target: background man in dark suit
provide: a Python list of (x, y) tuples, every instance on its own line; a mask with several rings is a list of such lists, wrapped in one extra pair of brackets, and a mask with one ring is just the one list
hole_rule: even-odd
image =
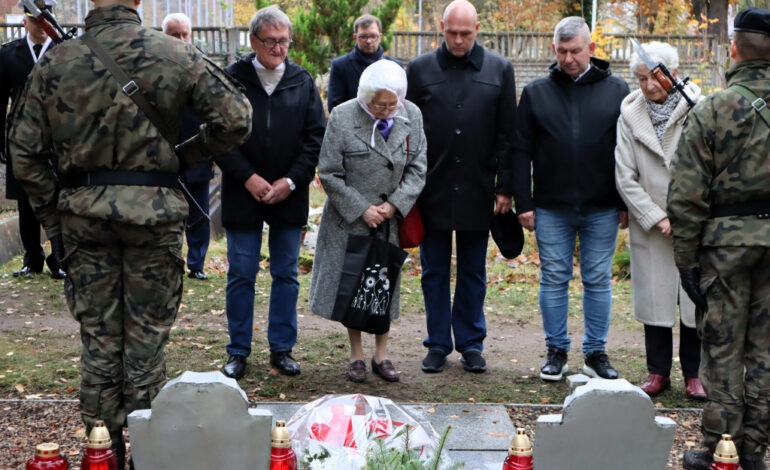
[[(21, 38), (3, 45), (0, 49), (0, 160), (6, 164), (6, 199), (17, 200), (18, 207), (20, 236), (24, 250), (23, 267), (12, 275), (16, 277), (29, 277), (42, 272), (44, 261), (48, 266), (54, 279), (61, 279), (67, 276), (60, 266), (59, 257), (64, 252), (60, 236), (52, 238), (53, 252), (46, 259), (44, 250), (40, 243), (41, 226), (30, 205), (26, 194), (21, 186), (16, 180), (6, 146), (6, 127), (6, 115), (9, 101), (15, 101), (22, 89), (31, 70), (40, 57), (53, 45), (51, 39), (47, 37), (41, 26), (28, 14), (22, 21), (28, 34)], [(45, 0), (45, 7), (50, 10), (56, 5), (56, 0)]]
[(353, 50), (347, 54), (337, 58), (332, 61), (329, 78), (327, 97), (327, 107), (330, 114), (335, 106), (356, 97), (360, 78), (364, 69), (376, 61), (384, 58), (393, 61), (403, 66), (400, 61), (385, 55), (381, 45), (382, 33), (382, 25), (380, 20), (375, 16), (367, 14), (358, 18), (354, 23), (354, 37), (356, 44)]

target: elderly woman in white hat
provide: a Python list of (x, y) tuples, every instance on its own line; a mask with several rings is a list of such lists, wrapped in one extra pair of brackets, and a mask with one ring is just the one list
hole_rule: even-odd
[[(648, 395), (655, 396), (669, 388), (673, 351), (673, 329), (679, 315), (680, 326), (679, 357), (685, 381), (686, 396), (695, 399), (705, 399), (705, 393), (698, 377), (700, 357), (700, 343), (695, 329), (694, 306), (681, 287), (678, 272), (674, 261), (670, 224), (665, 210), (669, 176), (668, 170), (689, 108), (685, 99), (677, 92), (669, 94), (651, 74), (648, 68), (638, 55), (633, 54), (630, 66), (639, 81), (639, 89), (629, 94), (622, 103), (617, 129), (616, 166), (616, 183), (618, 191), (628, 207), (631, 244), (631, 275), (635, 318), (644, 324), (647, 367), (650, 375), (640, 386)], [(650, 42), (641, 46), (653, 61), (663, 63), (675, 76), (678, 72), (679, 60), (676, 49), (663, 42)], [(700, 89), (690, 82), (686, 87), (686, 93), (697, 102), (700, 97)]]
[[(309, 298), (312, 313), (331, 319), (341, 276), (348, 234), (367, 235), (386, 220), (390, 220), (390, 243), (398, 244), (398, 225), (415, 203), (425, 183), (427, 159), (421, 111), (405, 99), (407, 86), (405, 71), (393, 61), (379, 60), (365, 69), (360, 79), (357, 97), (335, 107), (330, 116), (319, 158), (318, 175), (327, 194), (318, 237)], [(391, 383), (399, 380), (399, 375), (386, 353), (388, 333), (375, 336), (375, 352), (370, 362), (373, 372)], [(351, 349), (347, 375), (352, 382), (364, 382), (366, 377), (361, 331), (348, 328)], [(399, 316), (399, 276), (390, 308), (391, 320)]]

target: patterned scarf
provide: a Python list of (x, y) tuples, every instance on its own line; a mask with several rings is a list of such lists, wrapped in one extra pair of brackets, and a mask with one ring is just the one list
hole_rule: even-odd
[(656, 103), (646, 98), (645, 99), (648, 112), (655, 132), (658, 140), (661, 145), (663, 144), (662, 139), (664, 133), (668, 122), (681, 97), (680, 93), (674, 93), (669, 95), (664, 103)]

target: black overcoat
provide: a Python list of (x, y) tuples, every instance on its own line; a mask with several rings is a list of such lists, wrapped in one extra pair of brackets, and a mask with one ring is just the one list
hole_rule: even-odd
[(0, 149), (6, 158), (7, 162), (6, 179), (6, 198), (15, 200), (27, 198), (26, 194), (14, 175), (11, 162), (6, 143), (7, 129), (11, 127), (7, 121), (7, 110), (9, 103), (15, 101), (25, 85), (26, 80), (35, 63), (29, 48), (26, 36), (10, 42), (0, 47)]
[[(230, 229), (256, 229), (263, 222), (278, 226), (303, 226), (307, 221), (309, 205), (309, 184), (313, 180), (326, 124), (321, 98), (310, 74), (304, 69), (287, 59), (285, 73), (271, 96), (266, 93), (251, 61), (255, 58), (253, 53), (226, 68), (227, 72), (245, 86), (245, 93), (253, 108), (252, 134), (244, 144), (215, 159), (223, 173), (222, 202), (222, 219), (224, 227)], [(285, 200), (273, 205), (257, 202), (243, 185), (254, 172), (270, 183), (287, 176), (297, 187)]]
[(515, 127), (516, 93), (514, 71), (510, 62), (476, 44), (467, 57), (463, 59), (452, 57), (443, 44), (439, 49), (416, 58), (409, 65), (407, 70), (408, 84), (407, 98), (422, 110), (427, 141), (428, 171), (426, 185), (418, 202), (425, 226), (430, 230), (488, 230), (492, 219), (495, 194), (511, 195), (511, 146)]

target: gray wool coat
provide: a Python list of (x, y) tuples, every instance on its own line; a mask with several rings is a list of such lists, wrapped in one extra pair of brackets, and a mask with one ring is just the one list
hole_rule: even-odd
[[(383, 139), (379, 132), (375, 132), (375, 147), (370, 146), (374, 121), (353, 99), (335, 107), (330, 116), (319, 157), (318, 174), (327, 195), (319, 231), (312, 273), (309, 301), (311, 312), (326, 318), (331, 318), (341, 274), (348, 234), (368, 235), (371, 231), (361, 217), (369, 205), (378, 205), (387, 200), (398, 210), (390, 223), (390, 242), (398, 246), (398, 224), (414, 205), (425, 184), (427, 164), (426, 144), (421, 113), (418, 107), (408, 101), (399, 109), (387, 141)], [(393, 294), (390, 312), (391, 320), (399, 316), (400, 275)], [(407, 136), (409, 140), (409, 155), (407, 156)]]

